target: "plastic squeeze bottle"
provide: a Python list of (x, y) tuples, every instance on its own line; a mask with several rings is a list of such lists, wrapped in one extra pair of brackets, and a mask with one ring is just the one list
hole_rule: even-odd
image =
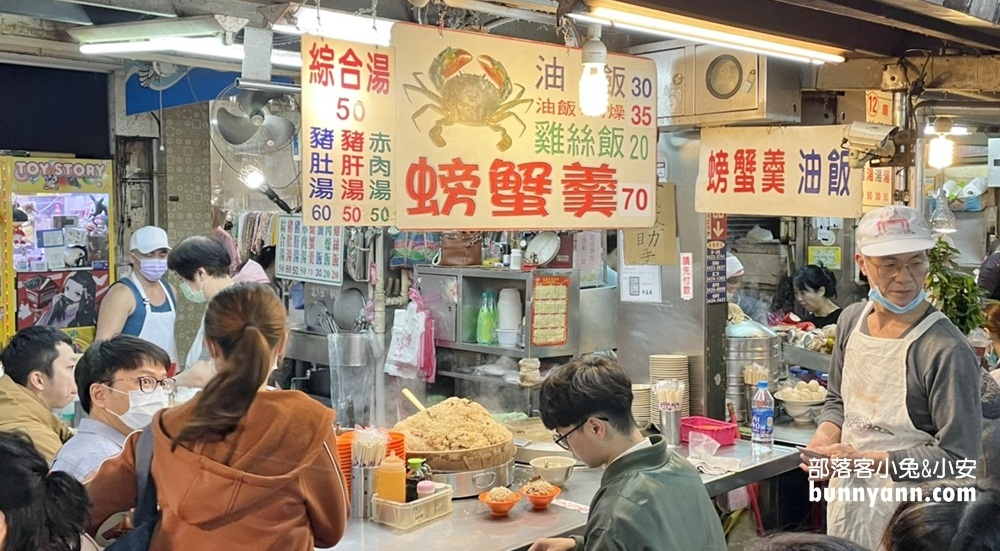
[(387, 501), (402, 503), (406, 503), (406, 470), (403, 460), (391, 452), (390, 456), (383, 459), (378, 469), (377, 488), (377, 493), (379, 498)]

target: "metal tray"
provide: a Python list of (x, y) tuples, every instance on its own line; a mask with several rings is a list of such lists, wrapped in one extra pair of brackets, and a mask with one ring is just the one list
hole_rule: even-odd
[(502, 465), (477, 471), (463, 471), (457, 472), (437, 471), (432, 473), (431, 480), (448, 484), (453, 488), (453, 499), (477, 496), (481, 493), (500, 486), (506, 487), (514, 482), (514, 461), (512, 460)]

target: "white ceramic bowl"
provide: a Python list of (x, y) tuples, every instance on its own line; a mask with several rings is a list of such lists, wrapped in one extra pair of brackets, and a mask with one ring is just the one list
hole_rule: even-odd
[(798, 424), (808, 424), (813, 422), (814, 416), (818, 414), (822, 408), (825, 400), (812, 400), (808, 401), (786, 400), (781, 397), (782, 392), (779, 392), (774, 396), (783, 403), (788, 414), (792, 417), (794, 422)]
[(531, 460), (530, 464), (533, 468), (536, 474), (545, 481), (556, 486), (563, 486), (570, 477), (573, 471), (573, 468), (576, 463), (576, 459), (559, 456), (543, 456)]

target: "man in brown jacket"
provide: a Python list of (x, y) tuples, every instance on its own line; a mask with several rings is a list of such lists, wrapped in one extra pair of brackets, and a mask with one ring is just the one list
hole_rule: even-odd
[(70, 338), (64, 333), (55, 328), (44, 326), (34, 326), (25, 329), (14, 335), (0, 354), (2, 369), (0, 373), (0, 431), (18, 431), (30, 438), (36, 448), (50, 464), (64, 442), (72, 436), (71, 429), (53, 414), (51, 410), (63, 408), (73, 401), (77, 392), (74, 374), (76, 359)]

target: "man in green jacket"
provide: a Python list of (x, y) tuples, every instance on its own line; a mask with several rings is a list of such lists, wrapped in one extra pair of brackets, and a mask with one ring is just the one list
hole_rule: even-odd
[(687, 460), (668, 450), (662, 436), (641, 437), (631, 414), (632, 391), (629, 376), (614, 362), (603, 355), (577, 358), (558, 368), (545, 379), (540, 390), (541, 419), (547, 428), (556, 430), (559, 435), (556, 443), (573, 453), (589, 467), (606, 466), (599, 489), (592, 501), (584, 536), (571, 538), (543, 538), (535, 542), (528, 551), (726, 551), (726, 544), (719, 518), (698, 473)]

